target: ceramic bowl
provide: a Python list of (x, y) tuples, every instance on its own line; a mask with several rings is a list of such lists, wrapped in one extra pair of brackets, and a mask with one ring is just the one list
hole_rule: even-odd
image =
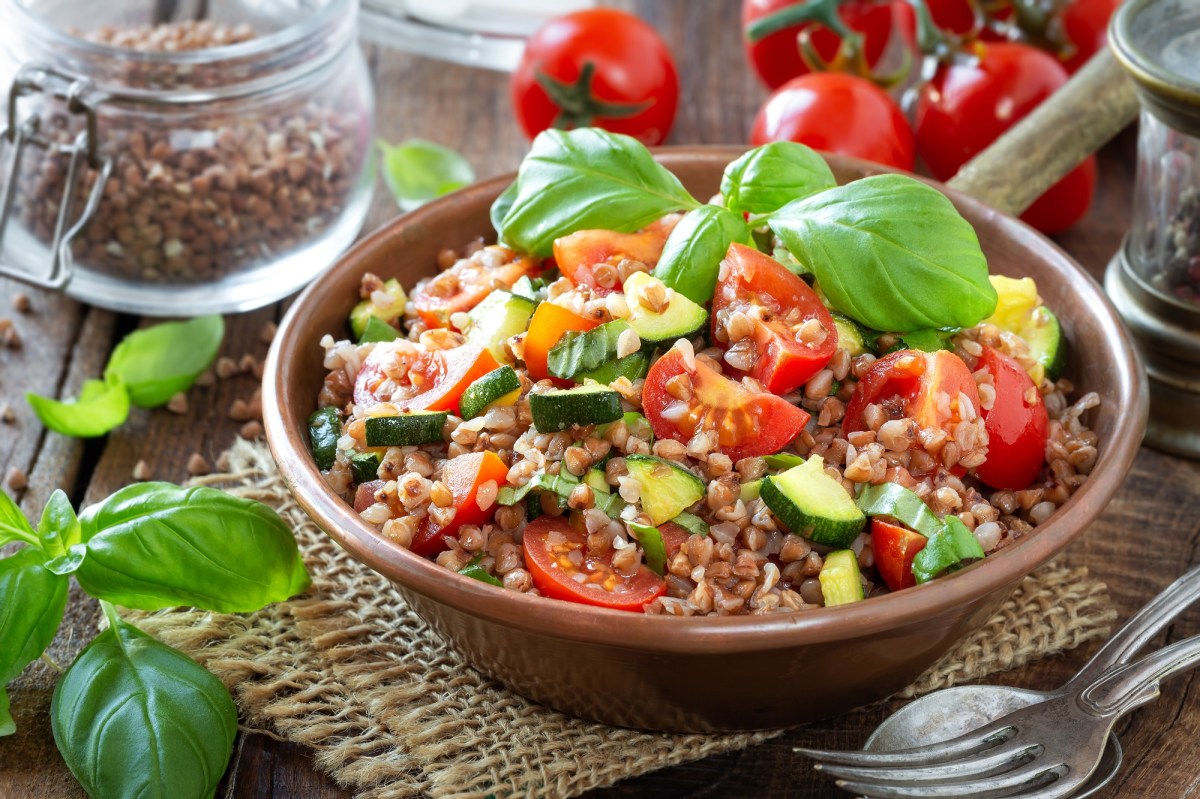
[[(993, 273), (1034, 277), (1045, 301), (1058, 313), (1073, 351), (1068, 374), (1080, 392), (1097, 391), (1103, 402), (1090, 419), (1099, 439), (1100, 458), (1088, 481), (1036, 533), (960, 572), (925, 585), (847, 606), (763, 617), (677, 618), (638, 615), (508, 592), (454, 574), (386, 540), (326, 486), (309, 453), (305, 429), (324, 376), (320, 337), (343, 330), (364, 271), (408, 285), (435, 270), (436, 253), (445, 246), (457, 247), (478, 236), (492, 237), (488, 208), (512, 176), (479, 183), (392, 221), (356, 245), (292, 304), (272, 348), (264, 377), (264, 407), (267, 438), (288, 487), (313, 520), (354, 557), (390, 579), (430, 626), (475, 667), (527, 697), (564, 712), (617, 725), (659, 730), (703, 732), (764, 729), (824, 718), (879, 699), (909, 684), (966, 634), (984, 624), (1022, 578), (1083, 534), (1121, 485), (1142, 438), (1147, 410), (1143, 375), (1128, 334), (1098, 284), (1056, 246), (1030, 228), (968, 197), (943, 188), (978, 233)], [(740, 148), (663, 149), (658, 156), (698, 198), (716, 193), (724, 165), (741, 152)], [(839, 180), (851, 180), (877, 169), (856, 160), (830, 157)]]

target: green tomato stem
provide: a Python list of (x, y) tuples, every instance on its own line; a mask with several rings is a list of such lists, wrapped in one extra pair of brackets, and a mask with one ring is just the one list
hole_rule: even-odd
[(808, 22), (818, 22), (845, 39), (855, 36), (854, 32), (840, 17), (838, 10), (841, 0), (805, 0), (755, 20), (747, 25), (744, 32), (747, 40), (753, 44), (772, 34), (790, 27)]

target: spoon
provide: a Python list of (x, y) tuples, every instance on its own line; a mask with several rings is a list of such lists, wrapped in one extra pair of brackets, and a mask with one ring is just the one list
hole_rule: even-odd
[[(1083, 688), (1114, 666), (1128, 663), (1138, 651), (1200, 596), (1200, 569), (1199, 565), (1181, 576), (1136, 613), (1106, 641), (1081, 670), (1065, 685), (1054, 691), (1046, 692), (991, 685), (958, 686), (934, 692), (912, 702), (884, 720), (864, 744), (865, 751), (892, 751), (948, 740), (1021, 708)], [(1109, 739), (1101, 760), (1091, 777), (1073, 797), (1091, 796), (1114, 777), (1122, 763), (1122, 749), (1114, 733)]]

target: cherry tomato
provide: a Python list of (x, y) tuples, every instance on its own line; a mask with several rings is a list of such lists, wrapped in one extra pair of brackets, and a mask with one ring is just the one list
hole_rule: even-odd
[[(679, 349), (674, 348), (657, 360), (649, 370), (643, 390), (643, 410), (656, 436), (687, 443), (698, 430), (710, 430), (717, 434), (718, 449), (733, 460), (778, 452), (798, 435), (810, 418), (808, 413), (773, 394), (752, 392), (697, 360), (689, 370)], [(686, 375), (687, 381), (671, 381), (681, 375)]]
[(566, 517), (540, 516), (525, 527), (522, 544), (526, 565), (535, 585), (543, 596), (584, 604), (628, 611), (638, 612), (648, 603), (666, 592), (665, 581), (643, 564), (632, 576), (624, 576), (611, 567), (612, 549), (599, 557), (588, 554), (585, 533), (571, 526)]
[(675, 118), (679, 95), (678, 73), (669, 49), (654, 28), (635, 16), (615, 9), (599, 8), (574, 13), (549, 21), (528, 40), (521, 60), (510, 81), (511, 97), (518, 121), (529, 138), (550, 127), (568, 129), (593, 126), (629, 135), (652, 147), (665, 141)]
[[(814, 23), (804, 23), (790, 26), (752, 42), (745, 35), (747, 26), (786, 7), (797, 5), (799, 0), (744, 0), (742, 7), (743, 40), (748, 60), (760, 79), (771, 89), (777, 88), (789, 80), (810, 71), (800, 55), (798, 36), (802, 29), (809, 27)], [(877, 64), (885, 52), (894, 30), (908, 31), (911, 27), (911, 17), (902, 17), (899, 12), (905, 3), (883, 3), (866, 0), (851, 0), (839, 6), (838, 13), (849, 27), (864, 34), (865, 59), (870, 66)], [(839, 36), (823, 26), (818, 26), (811, 34), (813, 47), (824, 61), (829, 62), (836, 57), (841, 41)]]
[[(918, 151), (936, 178), (946, 180), (957, 172), (959, 168), (1032, 110), (1067, 81), (1067, 73), (1053, 56), (1029, 46), (1015, 43), (994, 43), (981, 46), (982, 58), (975, 64), (959, 64), (941, 68), (932, 81), (923, 88), (918, 101), (915, 124)], [(1039, 198), (1046, 203), (1036, 211), (1031, 209), (1021, 218), (1045, 232), (1059, 232), (1082, 218), (1090, 205), (1095, 183), (1095, 164), (1093, 155)]]
[(959, 408), (959, 394), (965, 395), (977, 411), (980, 406), (976, 383), (966, 364), (955, 354), (945, 350), (929, 353), (916, 350), (901, 350), (877, 360), (859, 382), (847, 406), (842, 428), (847, 434), (865, 429), (863, 414), (869, 404), (880, 404), (889, 418), (911, 418), (923, 428), (939, 428), (949, 433), (962, 419)]
[[(542, 302), (537, 307), (531, 319), (524, 343), (523, 359), (530, 378), (536, 381), (550, 377), (548, 370), (548, 355), (550, 350), (562, 337), (568, 331), (586, 331), (598, 326), (601, 321), (583, 316), (565, 307), (549, 302)], [(570, 381), (557, 381), (568, 386)]]
[(365, 361), (356, 379), (353, 401), (360, 406), (368, 407), (383, 402), (393, 402), (400, 411), (431, 410), (449, 410), (457, 413), (459, 400), (467, 387), (479, 377), (500, 366), (488, 350), (473, 344), (465, 344), (454, 349), (426, 351), (420, 354), (401, 381), (389, 378), (388, 371), (397, 369), (398, 355), (394, 348), (379, 345)]
[(960, 36), (970, 32), (976, 27), (976, 17), (972, 2), (968, 0), (927, 0), (927, 6), (931, 17), (936, 26), (944, 31)]
[(355, 511), (360, 513), (375, 503), (375, 492), (384, 487), (386, 481), (380, 480), (375, 480), (360, 484), (357, 486), (354, 498), (353, 507)]
[(608, 230), (581, 230), (555, 240), (553, 248), (555, 262), (561, 273), (577, 285), (588, 287), (596, 294), (604, 295), (620, 289), (621, 283), (619, 279), (607, 286), (598, 285), (594, 275), (594, 267), (605, 262), (615, 268), (623, 259), (639, 261), (651, 267), (658, 263), (667, 239), (681, 215), (671, 213), (636, 233), (620, 233)]
[(987, 485), (1000, 489), (1020, 490), (1029, 487), (1044, 467), (1048, 425), (1048, 416), (1042, 397), (1029, 376), (1014, 359), (989, 347), (985, 347), (978, 366), (992, 374), (995, 397), (991, 409), (981, 409), (989, 439), (987, 458), (975, 471), (976, 476)]
[(479, 525), (491, 520), (497, 507), (494, 502), (485, 509), (480, 508), (477, 498), (478, 492), (485, 483), (492, 481), (498, 487), (506, 484), (508, 468), (500, 457), (491, 451), (462, 454), (449, 460), (443, 469), (441, 481), (449, 488), (453, 496), (454, 517), (446, 526), (439, 526), (428, 516), (423, 519), (410, 546), (411, 551), (421, 556), (431, 556), (447, 548), (446, 537), (453, 537), (463, 525)]
[(751, 133), (751, 143), (757, 146), (774, 141), (795, 141), (820, 150), (847, 155), (911, 171), (915, 160), (914, 138), (907, 119), (889, 95), (866, 79), (842, 73), (827, 72), (804, 75), (791, 80), (776, 91), (758, 111)]
[(1107, 46), (1107, 32), (1109, 20), (1120, 4), (1122, 0), (1075, 0), (1065, 5), (1060, 13), (1060, 22), (1062, 29), (1075, 51), (1061, 63), (1072, 74), (1085, 64), (1094, 54)]
[[(510, 287), (523, 276), (536, 274), (539, 269), (537, 262), (525, 256), (514, 257), (512, 252), (502, 247), (486, 247), (481, 255), (463, 260), (436, 276), (418, 283), (410, 299), (428, 327), (448, 327), (453, 313), (469, 311), (498, 286)], [(488, 266), (485, 259), (498, 257), (503, 261), (499, 266)]]
[(923, 535), (874, 517), (871, 532), (872, 550), (875, 566), (880, 576), (891, 590), (896, 591), (916, 586), (916, 579), (912, 572), (912, 563), (915, 556), (927, 545), (927, 539)]
[[(807, 283), (770, 257), (752, 248), (736, 243), (731, 246), (721, 267), (721, 275), (714, 293), (712, 309), (713, 341), (727, 347), (729, 319), (737, 312), (753, 318), (752, 328), (754, 365), (747, 372), (771, 392), (782, 395), (795, 390), (820, 371), (829, 362), (837, 348), (837, 333), (831, 315)], [(802, 343), (798, 332), (811, 320), (816, 320), (820, 326), (811, 343)], [(766, 308), (767, 322), (760, 319), (757, 310)]]
[(668, 560), (676, 554), (691, 534), (687, 529), (676, 523), (672, 522), (667, 522), (657, 527), (662, 538), (666, 555)]

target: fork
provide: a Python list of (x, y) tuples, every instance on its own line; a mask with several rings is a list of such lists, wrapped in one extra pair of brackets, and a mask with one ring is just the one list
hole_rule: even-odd
[(888, 753), (798, 750), (823, 762), (816, 767), (838, 778), (838, 787), (877, 799), (931, 799), (939, 797), (1050, 799), (1066, 797), (1083, 783), (1098, 763), (1107, 738), (1118, 718), (1158, 697), (1160, 681), (1200, 664), (1200, 635), (1165, 647), (1133, 663), (1114, 667), (1085, 687), (1021, 709), (955, 739), (936, 744)]

